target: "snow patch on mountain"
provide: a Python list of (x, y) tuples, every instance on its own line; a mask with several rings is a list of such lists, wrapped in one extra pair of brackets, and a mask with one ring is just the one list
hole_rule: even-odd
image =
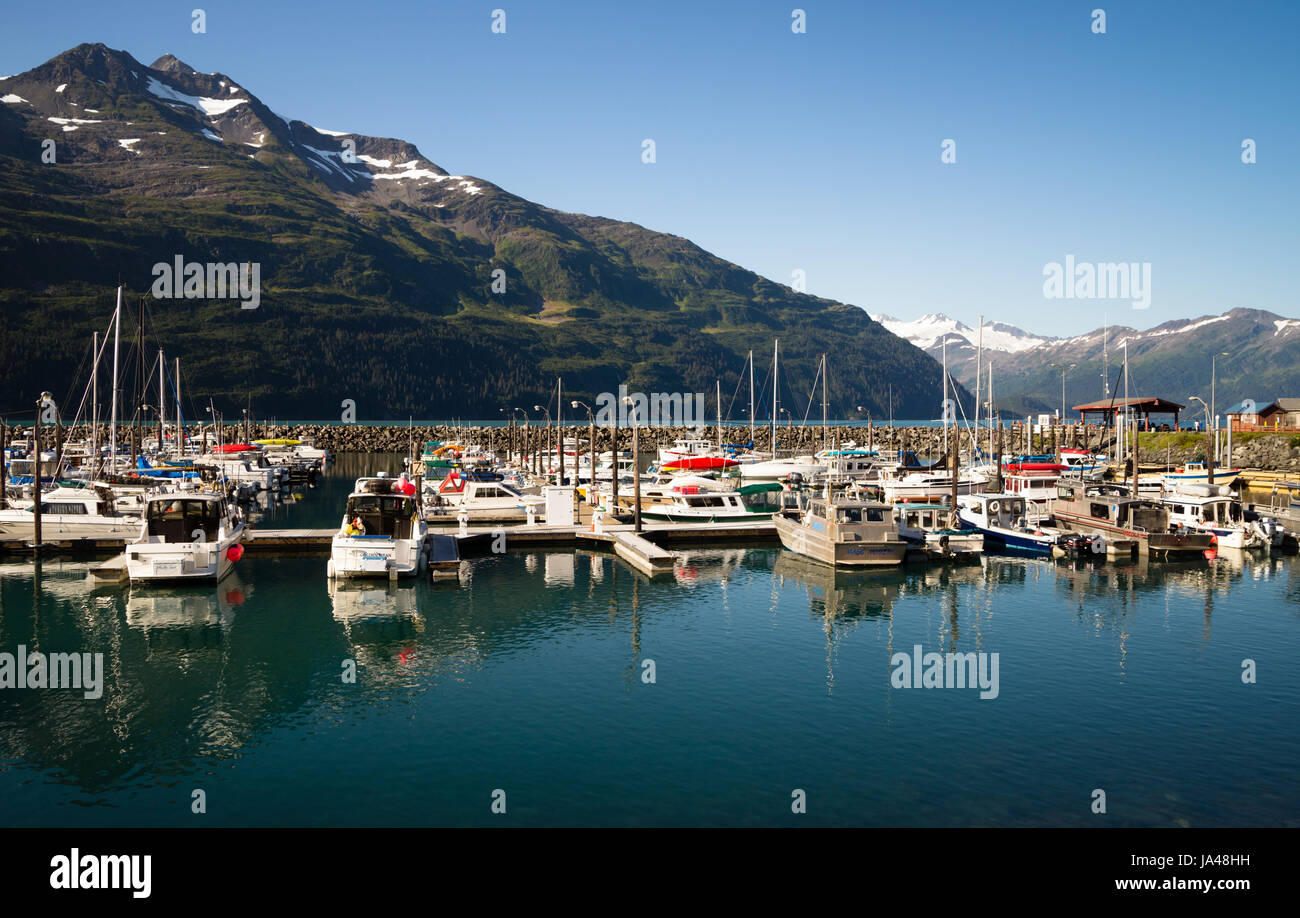
[(248, 99), (218, 99), (188, 95), (172, 88), (153, 77), (149, 75), (147, 88), (149, 93), (165, 101), (181, 103), (202, 111), (210, 117), (223, 114), (237, 106), (246, 103)]

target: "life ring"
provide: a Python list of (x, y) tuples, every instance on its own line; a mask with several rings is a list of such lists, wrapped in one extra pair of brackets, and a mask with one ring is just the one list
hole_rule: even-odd
[(1000, 502), (997, 500), (990, 500), (987, 505), (987, 509), (990, 514), (997, 513), (1000, 509)]

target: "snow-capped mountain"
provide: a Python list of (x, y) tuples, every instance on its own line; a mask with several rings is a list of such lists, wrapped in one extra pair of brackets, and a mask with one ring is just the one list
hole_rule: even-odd
[(940, 314), (929, 314), (909, 323), (884, 314), (875, 314), (870, 316), (891, 332), (926, 350), (941, 347), (946, 337), (949, 349), (966, 344), (975, 347), (981, 344), (987, 350), (1009, 353), (1019, 353), (1057, 339), (1036, 336), (1014, 326), (1001, 323), (985, 323), (982, 330), (982, 338), (979, 330)]
[[(322, 119), (320, 128), (278, 113), (231, 75), (199, 72), (167, 54), (149, 64), (101, 44), (82, 44), (0, 84), (0, 390), (27, 406), (57, 379), (71, 381), (121, 282), (129, 299), (153, 297), (148, 332), (187, 366), (187, 388), (233, 410), (253, 402), (286, 416), (327, 418), (348, 398), (374, 418), (498, 416), (502, 405), (544, 403), (562, 374), (566, 393), (589, 402), (624, 383), (644, 391), (699, 392), (732, 385), (753, 343), (780, 338), (783, 376), (793, 392), (808, 390), (824, 353), (837, 355), (831, 411), (849, 417), (860, 404), (880, 417), (892, 402), (897, 416), (932, 417), (944, 389), (939, 367), (924, 351), (890, 334), (858, 307), (801, 293), (718, 258), (688, 240), (630, 223), (547, 208), (480, 178), (450, 174), (406, 141), (342, 131), (352, 126)], [(213, 274), (229, 263), (260, 265), (260, 306), (248, 309), (186, 285), (185, 296), (154, 292), (158, 271), (181, 257)], [(320, 106), (330, 105), (328, 86), (320, 87)]]
[[(1225, 406), (1244, 398), (1267, 401), (1273, 398), (1300, 395), (1300, 320), (1285, 318), (1263, 310), (1237, 308), (1221, 315), (1173, 320), (1144, 331), (1122, 326), (1099, 328), (1086, 334), (1057, 338), (1038, 336), (997, 322), (984, 325), (981, 391), (987, 393), (988, 367), (992, 367), (996, 402), (1014, 414), (1054, 410), (1061, 408), (1061, 374), (1065, 374), (1067, 408), (1078, 402), (1099, 399), (1122, 388), (1121, 372), (1126, 348), (1129, 362), (1129, 392), (1156, 395), (1186, 404), (1192, 395), (1209, 398), (1212, 355), (1228, 353), (1215, 361), (1217, 403)], [(936, 313), (908, 323), (883, 315), (871, 317), (939, 359), (945, 348), (949, 370), (956, 379), (972, 389), (975, 384), (977, 331), (962, 323)]]

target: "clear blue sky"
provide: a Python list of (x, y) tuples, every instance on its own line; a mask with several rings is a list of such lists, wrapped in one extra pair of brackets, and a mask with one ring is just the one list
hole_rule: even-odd
[[(199, 70), (225, 72), (277, 111), (327, 129), (403, 137), (447, 170), (481, 177), (548, 206), (626, 220), (680, 235), (783, 284), (802, 268), (810, 292), (906, 318), (941, 311), (973, 324), (979, 314), (1048, 334), (1077, 334), (1109, 321), (1141, 327), (1246, 305), (1300, 318), (1294, 275), (1300, 259), (1300, 2), (935, 2), (578, 2), (281, 2), (72, 3), (10, 5), (0, 37), (0, 73), (19, 73), (82, 41), (102, 41), (147, 63), (169, 51)], [(1153, 301), (1145, 312), (1118, 301), (1046, 300), (1042, 267), (1069, 254), (1081, 261), (1151, 262)], [(190, 10), (201, 5), (207, 15), (207, 34), (192, 34)], [(807, 34), (790, 31), (795, 3), (807, 11)], [(1241, 164), (1242, 139), (1256, 140), (1258, 163)], [(492, 8), (506, 10), (506, 35), (490, 32)], [(957, 163), (939, 162), (944, 138), (957, 141)], [(1106, 35), (1092, 33), (1090, 12), (1106, 9)], [(641, 163), (642, 139), (656, 140), (657, 163)]]

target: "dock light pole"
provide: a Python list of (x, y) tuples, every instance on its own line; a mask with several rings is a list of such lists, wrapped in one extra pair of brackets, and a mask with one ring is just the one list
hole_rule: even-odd
[[(595, 418), (591, 408), (580, 400), (571, 400), (571, 407), (576, 410), (580, 407), (586, 410), (589, 418), (589, 455), (590, 477), (588, 504), (594, 504), (596, 491), (596, 453)], [(580, 483), (580, 477), (578, 471), (578, 462), (577, 451), (575, 451), (575, 486)], [(575, 503), (576, 501), (576, 486), (575, 488)]]
[(639, 416), (633, 399), (629, 396), (624, 396), (624, 402), (632, 409), (630, 412), (633, 424), (634, 507), (634, 530), (639, 534), (642, 530), (640, 474), (639, 467)]
[(1207, 449), (1207, 484), (1214, 484), (1214, 462), (1212, 449), (1213, 439), (1213, 433), (1211, 429), (1210, 418), (1211, 407), (1202, 399), (1194, 395), (1188, 397), (1188, 401), (1195, 401), (1200, 403), (1205, 410), (1207, 419), (1207, 441), (1210, 445)]
[(37, 410), (33, 428), (33, 466), (34, 528), (33, 559), (40, 560), (42, 541), (42, 484), (41, 477), (42, 467), (41, 444), (41, 433), (42, 413), (46, 406), (52, 404), (53, 394), (44, 390), (37, 401)]
[(856, 406), (856, 410), (861, 413), (866, 413), (868, 425), (868, 443), (867, 448), (869, 452), (873, 450), (872, 419), (870, 411), (863, 406)]
[[(540, 405), (534, 405), (534, 411), (543, 411), (545, 415), (547, 424), (546, 435), (546, 445), (549, 452), (551, 440), (551, 418), (549, 412), (549, 408), (544, 408)], [(541, 469), (541, 473), (545, 475), (544, 463)]]
[[(1211, 435), (1215, 461), (1218, 457), (1217, 416), (1215, 394), (1216, 383), (1217, 361), (1217, 356), (1230, 356), (1229, 352), (1220, 352), (1212, 355), (1212, 374), (1211, 385), (1210, 414), (1213, 419), (1211, 426), (1213, 430)], [(1213, 463), (1209, 468), (1210, 474), (1209, 483), (1213, 484)]]
[(1063, 425), (1066, 417), (1066, 374), (1068, 370), (1076, 368), (1078, 364), (1065, 364), (1053, 363), (1048, 365), (1052, 368), (1059, 368), (1061, 372), (1061, 409), (1060, 420)]

